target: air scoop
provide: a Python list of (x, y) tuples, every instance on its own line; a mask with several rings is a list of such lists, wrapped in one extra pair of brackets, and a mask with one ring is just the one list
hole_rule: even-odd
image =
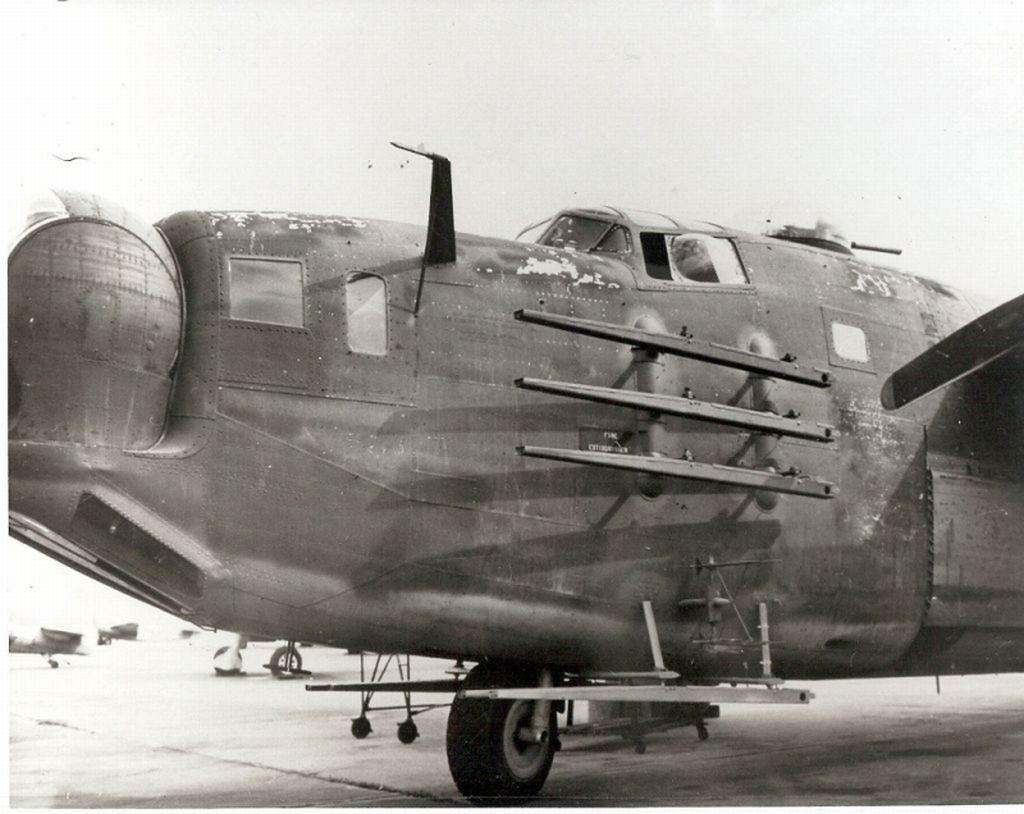
[(183, 302), (175, 258), (158, 230), (120, 207), (95, 196), (60, 191), (52, 193), (32, 207), (8, 254), (9, 383), (13, 394), (9, 408), (9, 443), (40, 442), (140, 450), (156, 444), (163, 431), (172, 384), (171, 374), (181, 341)]

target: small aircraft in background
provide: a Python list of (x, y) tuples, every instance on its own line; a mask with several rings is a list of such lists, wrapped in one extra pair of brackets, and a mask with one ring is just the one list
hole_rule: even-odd
[(134, 641), (138, 639), (139, 627), (138, 623), (131, 622), (112, 626), (109, 628), (99, 628), (97, 631), (97, 645), (110, 645), (114, 639)]
[(133, 641), (138, 639), (139, 623), (129, 622), (106, 627), (93, 627), (74, 629), (62, 629), (51, 627), (41, 627), (34, 629), (22, 627), (20, 631), (9, 633), (9, 653), (37, 653), (44, 656), (52, 668), (57, 668), (60, 663), (53, 656), (60, 655), (88, 655), (92, 653), (92, 640), (98, 646), (110, 645), (114, 639)]
[(91, 650), (86, 633), (52, 628), (41, 627), (34, 631), (25, 631), (23, 635), (9, 633), (9, 653), (30, 653), (42, 655), (52, 669), (60, 667), (56, 655), (89, 655)]

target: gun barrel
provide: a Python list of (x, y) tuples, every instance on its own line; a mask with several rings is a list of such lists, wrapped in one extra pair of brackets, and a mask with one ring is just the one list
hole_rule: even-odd
[(902, 254), (902, 249), (877, 246), (869, 244), (855, 242), (851, 242), (851, 248), (855, 249), (898, 255)]

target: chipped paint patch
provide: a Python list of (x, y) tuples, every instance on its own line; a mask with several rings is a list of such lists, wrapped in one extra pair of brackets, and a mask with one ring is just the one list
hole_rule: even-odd
[(907, 470), (907, 463), (914, 459), (917, 444), (923, 440), (923, 436), (907, 426), (913, 423), (891, 418), (875, 399), (855, 397), (839, 411), (839, 425), (848, 443), (856, 445), (859, 449), (856, 458), (857, 462), (845, 477), (858, 481), (857, 485), (850, 484), (849, 494), (856, 491), (858, 499), (847, 504), (848, 515), (843, 524), (850, 538), (861, 544), (878, 543), (894, 532), (887, 528), (888, 524), (899, 521), (892, 516), (894, 490), (898, 490), (904, 478), (911, 470)]
[(314, 230), (334, 226), (362, 229), (368, 225), (364, 220), (340, 217), (330, 217), (304, 216), (281, 212), (253, 212), (225, 211), (225, 212), (208, 212), (215, 224), (228, 220), (232, 221), (239, 229), (248, 229), (260, 220), (273, 221), (283, 221), (289, 230), (301, 230), (309, 234)]
[(900, 460), (904, 450), (904, 441), (898, 430), (895, 422), (882, 407), (880, 402), (852, 397), (847, 407), (841, 408), (840, 412), (841, 418), (840, 425), (850, 436), (856, 438), (888, 460)]
[[(531, 256), (515, 269), (516, 276), (529, 276), (554, 277), (567, 281), (571, 287), (590, 286), (612, 289), (616, 289), (620, 287), (617, 283), (606, 281), (601, 273), (594, 271), (580, 270), (576, 264), (570, 258), (553, 256), (549, 259), (544, 259)], [(478, 271), (489, 274), (494, 273), (495, 268), (489, 267), (478, 267)]]
[(560, 277), (564, 275), (573, 280), (579, 280), (579, 274), (576, 266), (567, 259), (557, 260), (540, 260), (534, 257), (529, 257), (524, 264), (517, 268), (516, 275), (535, 275)]

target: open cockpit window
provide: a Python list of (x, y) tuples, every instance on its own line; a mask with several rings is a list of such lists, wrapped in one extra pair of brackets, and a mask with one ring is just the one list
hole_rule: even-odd
[(646, 270), (649, 277), (656, 280), (669, 281), (675, 280), (669, 262), (667, 247), (667, 242), (671, 235), (649, 232), (641, 232), (641, 242)]
[(645, 264), (648, 276), (653, 279), (681, 283), (745, 285), (748, 281), (735, 249), (729, 240), (704, 234), (692, 233), (678, 235), (644, 232), (641, 236)]

